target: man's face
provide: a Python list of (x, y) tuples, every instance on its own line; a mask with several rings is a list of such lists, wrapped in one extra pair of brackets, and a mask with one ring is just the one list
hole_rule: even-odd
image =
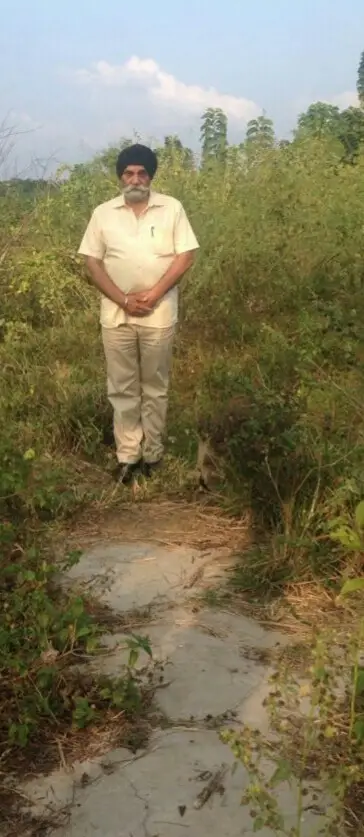
[(148, 199), (150, 192), (150, 186), (151, 180), (144, 167), (136, 165), (129, 165), (125, 170), (121, 178), (121, 183), (124, 196), (129, 203), (140, 203)]

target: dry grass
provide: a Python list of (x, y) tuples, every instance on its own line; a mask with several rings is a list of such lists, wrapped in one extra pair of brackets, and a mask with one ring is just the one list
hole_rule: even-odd
[(103, 540), (142, 541), (155, 542), (168, 547), (183, 545), (200, 550), (224, 548), (228, 546), (231, 552), (248, 547), (251, 537), (249, 516), (245, 515), (238, 519), (229, 516), (209, 500), (203, 500), (199, 502), (173, 501), (162, 498), (149, 503), (130, 501), (121, 502), (119, 489), (117, 511), (104, 502), (96, 503), (68, 527), (61, 533), (63, 545), (70, 549), (83, 549)]
[[(364, 834), (364, 783), (354, 777), (364, 776), (364, 750), (358, 745), (354, 745), (350, 739), (348, 707), (343, 703), (336, 702), (323, 721), (316, 721), (313, 735), (311, 734), (308, 752), (306, 739), (308, 735), (305, 719), (296, 717), (292, 711), (287, 713), (287, 727), (283, 735), (283, 747), (282, 754), (294, 768), (294, 772), (306, 783), (321, 781), (323, 776), (330, 777), (332, 784), (332, 791), (335, 784), (340, 785), (340, 793), (346, 785), (343, 800), (343, 816), (345, 820), (345, 834), (357, 837)], [(326, 728), (331, 728), (332, 733), (329, 737), (326, 733)]]
[[(184, 500), (174, 501), (163, 497), (146, 502), (144, 496), (126, 500), (120, 494), (120, 489), (112, 488), (113, 502), (110, 508), (110, 496), (104, 497), (66, 526), (62, 522), (62, 531), (53, 530), (57, 540), (61, 537), (62, 548), (83, 550), (101, 541), (124, 541), (131, 542), (147, 540), (171, 548), (182, 545), (199, 550), (220, 550), (230, 555), (230, 560), (226, 561), (226, 577), (219, 579), (216, 603), (235, 613), (241, 612), (269, 627), (275, 628), (298, 637), (298, 641), (309, 641), (314, 631), (327, 627), (328, 618), (333, 627), (349, 629), (358, 619), (358, 606), (349, 606), (347, 602), (344, 609), (333, 592), (316, 582), (307, 581), (286, 585), (283, 594), (271, 600), (259, 601), (250, 599), (249, 594), (232, 591), (228, 584), (232, 557), (239, 554), (239, 561), (243, 560), (244, 552), (253, 544), (254, 536), (250, 515), (246, 512), (239, 518), (231, 516), (214, 502), (210, 496), (200, 495), (199, 499), (191, 502)], [(205, 603), (215, 594), (212, 586), (203, 594)]]
[[(36, 741), (23, 749), (10, 747), (3, 752), (2, 765), (5, 769), (0, 771), (0, 776), (4, 776), (4, 781), (0, 783), (0, 829), (1, 837), (16, 837), (20, 834), (29, 837), (40, 837), (59, 824), (66, 812), (39, 819), (29, 815), (28, 810), (31, 805), (31, 799), (26, 791), (27, 783), (33, 779), (59, 769), (69, 773), (76, 762), (83, 763), (101, 757), (112, 750), (120, 747), (127, 748), (133, 753), (146, 746), (151, 729), (148, 719), (155, 688), (151, 676), (141, 685), (142, 705), (135, 717), (128, 717), (125, 712), (110, 708), (101, 710), (99, 720), (83, 729), (70, 728), (69, 717), (58, 721), (58, 730), (52, 729), (45, 723), (38, 729)], [(94, 705), (98, 706), (97, 685), (95, 681)], [(88, 694), (90, 701), (92, 703), (92, 694)]]
[(339, 640), (341, 635), (346, 636), (351, 630), (355, 631), (359, 620), (364, 614), (364, 604), (360, 600), (343, 601), (338, 598), (334, 592), (330, 592), (322, 585), (316, 582), (302, 582), (294, 584), (288, 584), (280, 595), (270, 600), (266, 598), (260, 601), (255, 598), (250, 602), (247, 592), (241, 593), (231, 588), (227, 582), (224, 588), (219, 588), (217, 604), (221, 603), (225, 609), (238, 614), (242, 613), (258, 621), (267, 628), (275, 629), (291, 635), (297, 639), (297, 643), (310, 643), (312, 636), (323, 630), (327, 630), (328, 624)]
[[(49, 528), (48, 548), (63, 558), (66, 550), (84, 550), (99, 542), (125, 542), (146, 541), (172, 548), (181, 545), (201, 551), (219, 551), (226, 556), (239, 555), (241, 561), (254, 540), (250, 517), (247, 513), (237, 519), (219, 506), (217, 498), (201, 495), (188, 500), (181, 498), (168, 498), (162, 493), (156, 497), (156, 484), (139, 489), (133, 493), (110, 484), (110, 477), (101, 469), (92, 469), (92, 478), (96, 483), (98, 473), (100, 478), (98, 497), (69, 521), (65, 520)], [(338, 629), (346, 621), (346, 632), (355, 617), (355, 610), (343, 609), (328, 591), (313, 582), (287, 585), (283, 595), (270, 602), (249, 601), (249, 594), (240, 594), (228, 587), (228, 572), (219, 579), (217, 592), (223, 608), (236, 613), (241, 612), (256, 619), (266, 626), (288, 632), (297, 639), (292, 648), (292, 666), (302, 658), (304, 649), (308, 650), (313, 628), (327, 627), (328, 617)], [(104, 711), (102, 721), (83, 730), (60, 728), (56, 736), (44, 730), (44, 741), (37, 740), (37, 750), (23, 754), (17, 752), (17, 762), (11, 765), (14, 777), (34, 775), (60, 766), (67, 771), (74, 762), (98, 758), (115, 747), (126, 746), (134, 750), (146, 744), (149, 731), (148, 712), (153, 690), (146, 688), (144, 713), (131, 722), (121, 713), (111, 710)], [(19, 799), (17, 789), (4, 787), (3, 792), (3, 825), (7, 827), (3, 837), (14, 837), (20, 833), (32, 837), (41, 837), (49, 827), (49, 822), (35, 822), (20, 813), (9, 817), (9, 804), (18, 809)], [(127, 613), (126, 621), (91, 599), (86, 605), (96, 620), (110, 629), (134, 627), (148, 623), (151, 615), (149, 611)], [(357, 816), (358, 804), (353, 802), (353, 816)], [(87, 475), (88, 467), (83, 471)]]
[[(47, 837), (51, 830), (66, 825), (69, 818), (67, 811), (62, 811), (57, 814), (37, 818), (28, 814), (27, 811), (19, 806), (19, 809), (15, 815), (12, 809), (9, 809), (9, 803), (11, 804), (12, 797), (9, 797), (9, 792), (0, 790), (0, 811), (4, 813), (0, 814), (1, 837)], [(22, 803), (27, 803), (26, 798)]]

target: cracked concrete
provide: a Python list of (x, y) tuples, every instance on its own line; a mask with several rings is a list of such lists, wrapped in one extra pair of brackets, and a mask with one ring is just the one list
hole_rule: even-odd
[(72, 567), (67, 574), (65, 582), (74, 587), (75, 583), (82, 591), (91, 593), (103, 604), (120, 613), (148, 606), (164, 605), (183, 600), (187, 591), (198, 587), (206, 572), (211, 581), (216, 552), (211, 550), (202, 552), (185, 547), (167, 547), (145, 543), (127, 543), (115, 545), (100, 544), (83, 555), (79, 563)]
[[(234, 757), (229, 747), (221, 742), (218, 732), (220, 726), (247, 723), (261, 730), (268, 729), (268, 718), (263, 702), (269, 691), (270, 655), (288, 640), (278, 633), (267, 631), (252, 620), (226, 612), (188, 607), (188, 599), (205, 579), (219, 574), (218, 554), (179, 548), (157, 547), (144, 543), (101, 545), (89, 551), (67, 575), (66, 583), (88, 591), (119, 614), (137, 608), (153, 606), (153, 620), (139, 630), (150, 637), (155, 661), (164, 665), (165, 687), (156, 691), (155, 717), (167, 719), (170, 728), (154, 732), (147, 749), (133, 757), (127, 750), (114, 750), (91, 762), (73, 765), (69, 772), (62, 770), (28, 783), (22, 790), (31, 798), (34, 814), (42, 815), (63, 810), (67, 823), (47, 833), (56, 837), (168, 837), (185, 832), (193, 837), (236, 837), (253, 835), (253, 825), (248, 808), (239, 804), (249, 777), (241, 765), (233, 774)], [(125, 634), (118, 633), (102, 638), (106, 653), (90, 664), (100, 672), (119, 677), (126, 661)], [(296, 824), (297, 790), (284, 784), (278, 791), (288, 830)], [(301, 837), (315, 837), (323, 823), (323, 816), (306, 810)], [(199, 805), (201, 790), (222, 773), (214, 791), (203, 803)], [(273, 831), (261, 830), (262, 837), (273, 837)], [(140, 665), (144, 666), (148, 659), (141, 654)], [(264, 768), (273, 773), (271, 764)], [(226, 567), (226, 550), (222, 561)]]
[[(241, 765), (233, 772), (234, 758), (230, 749), (221, 743), (215, 731), (187, 729), (158, 732), (152, 736), (147, 752), (133, 758), (124, 749), (109, 754), (102, 767), (99, 763), (87, 783), (79, 778), (90, 770), (90, 765), (78, 765), (73, 784), (68, 776), (62, 790), (68, 789), (62, 801), (69, 807), (65, 824), (53, 832), (54, 837), (135, 837), (169, 837), (185, 832), (191, 836), (228, 837), (252, 837), (254, 823), (247, 808), (241, 806), (241, 797), (248, 784), (248, 775)], [(306, 799), (306, 807), (302, 819), (302, 837), (316, 837), (323, 823), (323, 815), (309, 811), (316, 790), (314, 786)], [(296, 825), (297, 809), (297, 789), (282, 785), (277, 794), (286, 816), (287, 829)], [(29, 788), (39, 814), (48, 810), (52, 801), (54, 810), (61, 809), (62, 793), (56, 799), (45, 794), (45, 787)], [(216, 773), (221, 775), (221, 781), (204, 805), (202, 793)], [(263, 837), (271, 837), (272, 833), (268, 828), (260, 832)], [(60, 789), (59, 776), (56, 781)]]
[[(173, 722), (191, 719), (200, 721), (209, 716), (214, 717), (234, 712), (237, 718), (245, 719), (245, 705), (268, 681), (270, 671), (266, 664), (259, 662), (259, 652), (256, 660), (245, 654), (246, 648), (269, 652), (283, 644), (287, 640), (278, 633), (265, 631), (258, 623), (241, 616), (204, 609), (195, 614), (186, 609), (179, 608), (160, 615), (159, 623), (146, 628), (153, 650), (155, 660), (165, 665), (165, 677), (169, 687), (157, 692), (156, 701), (163, 713)], [(118, 676), (121, 662), (126, 662), (128, 652), (118, 649), (125, 645), (125, 634), (117, 634), (103, 639), (112, 653), (94, 662), (94, 667), (107, 675)], [(261, 728), (265, 713), (258, 703), (255, 708), (255, 718)], [(140, 667), (148, 662), (146, 655), (141, 654)]]

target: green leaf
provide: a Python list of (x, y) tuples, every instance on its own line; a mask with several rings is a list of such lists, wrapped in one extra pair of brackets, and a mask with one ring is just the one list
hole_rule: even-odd
[(25, 581), (32, 582), (36, 580), (36, 575), (34, 571), (29, 570), (25, 570), (23, 573), (23, 580)]
[(67, 628), (62, 628), (57, 635), (57, 640), (61, 643), (63, 644), (66, 643), (69, 637), (68, 630)]
[(139, 657), (139, 653), (137, 649), (133, 648), (130, 650), (128, 664), (129, 668), (134, 668), (137, 662)]
[(66, 567), (64, 568), (71, 568), (79, 563), (80, 559), (82, 555), (82, 550), (72, 550), (67, 554), (64, 566)]
[(89, 636), (86, 642), (86, 649), (87, 653), (92, 654), (93, 654), (98, 647), (98, 641), (96, 636)]
[(255, 833), (263, 829), (265, 825), (265, 823), (263, 817), (259, 816), (255, 819), (253, 827), (253, 832)]
[(82, 599), (80, 598), (76, 598), (71, 604), (70, 609), (70, 613), (72, 617), (77, 619), (78, 618), (84, 613), (84, 603)]
[(357, 720), (355, 724), (354, 725), (354, 733), (358, 742), (361, 743), (364, 741), (364, 720)]
[(123, 690), (117, 690), (113, 692), (112, 697), (112, 701), (113, 705), (117, 708), (123, 708), (125, 703), (125, 691)]
[(355, 512), (355, 519), (357, 527), (359, 530), (364, 529), (364, 500), (362, 500), (357, 506)]
[(131, 637), (133, 638), (137, 645), (139, 647), (146, 652), (148, 656), (152, 658), (152, 651), (149, 638), (150, 637), (137, 635), (131, 633)]
[(331, 532), (330, 536), (332, 540), (337, 541), (344, 547), (350, 550), (356, 551), (360, 550), (362, 545), (361, 540), (359, 536), (354, 530), (347, 526), (343, 526), (332, 532)]
[(292, 775), (292, 768), (289, 762), (285, 760), (281, 760), (278, 764), (277, 768), (273, 774), (270, 781), (270, 786), (274, 787), (283, 782), (288, 780)]
[(84, 728), (94, 720), (96, 716), (96, 713), (93, 707), (89, 703), (88, 699), (79, 696), (74, 699), (75, 705), (72, 715), (73, 723), (80, 729)]
[(105, 687), (100, 690), (100, 695), (101, 699), (106, 700), (110, 700), (111, 696), (111, 690), (109, 687)]
[(355, 684), (355, 692), (356, 696), (360, 696), (360, 695), (364, 694), (364, 668), (359, 668)]
[(364, 578), (356, 578), (354, 579), (350, 579), (346, 581), (341, 590), (341, 595), (344, 596), (356, 592), (364, 590)]
[(38, 622), (41, 628), (45, 629), (49, 624), (50, 622), (50, 618), (48, 614), (44, 612), (38, 614)]
[(76, 630), (76, 638), (79, 639), (87, 636), (90, 634), (92, 630), (91, 626), (86, 625), (77, 629)]
[(38, 671), (37, 676), (37, 684), (40, 689), (44, 690), (50, 688), (53, 682), (57, 670), (53, 667), (44, 667)]

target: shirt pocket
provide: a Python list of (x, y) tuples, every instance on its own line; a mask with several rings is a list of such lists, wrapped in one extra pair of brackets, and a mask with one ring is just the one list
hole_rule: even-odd
[(174, 253), (174, 247), (173, 230), (164, 225), (151, 225), (149, 229), (151, 248), (154, 255), (163, 257), (173, 255)]

